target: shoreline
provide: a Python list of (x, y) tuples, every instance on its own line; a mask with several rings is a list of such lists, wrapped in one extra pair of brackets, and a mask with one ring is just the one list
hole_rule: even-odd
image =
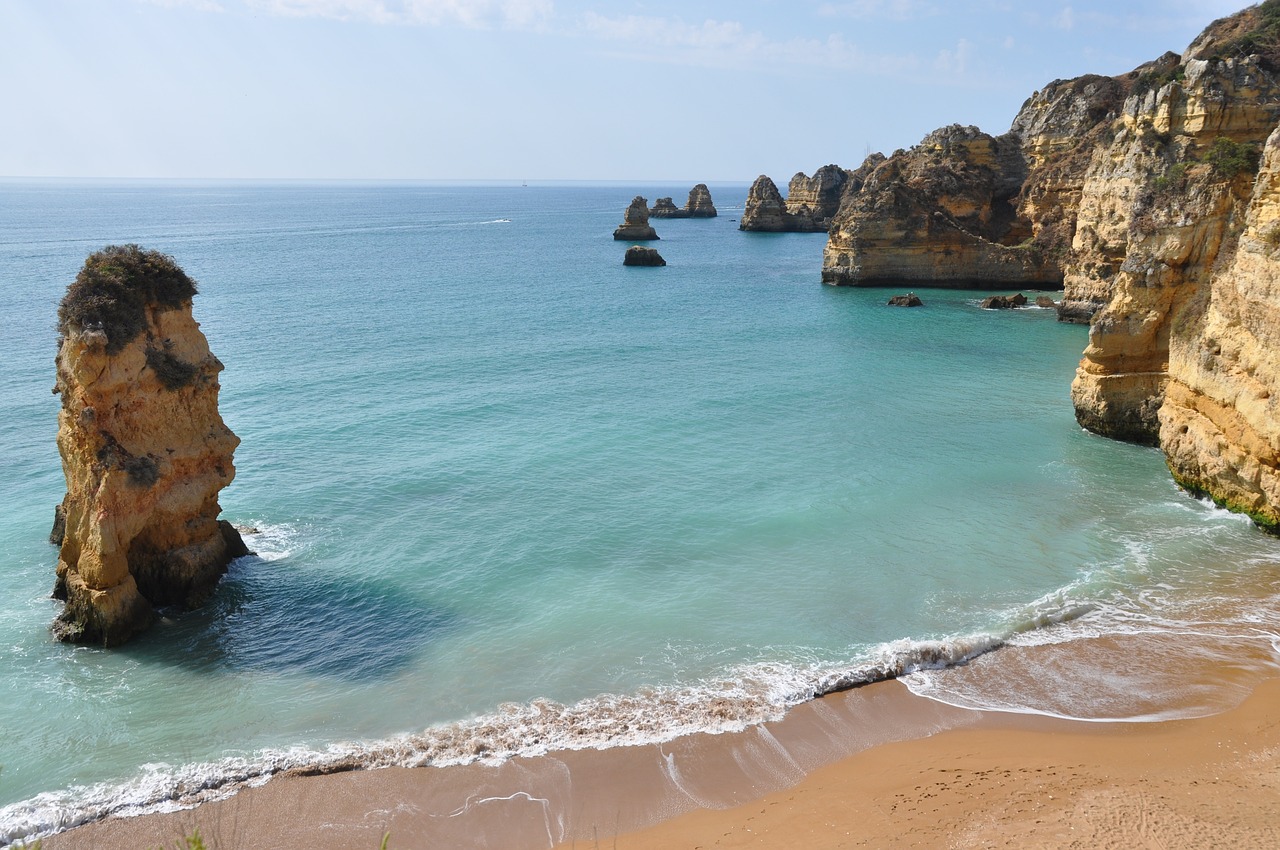
[(1273, 817), (1280, 805), (1280, 678), (1261, 683), (1243, 704), (1220, 714), (1192, 719), (1134, 723), (1084, 723), (1065, 721), (1026, 724), (982, 723), (925, 738), (885, 744), (817, 770), (794, 787), (724, 811), (701, 810), (611, 840), (609, 846), (621, 850), (674, 850), (717, 847), (788, 848), (802, 846), (810, 850), (850, 847), (988, 847), (1133, 848), (1262, 850), (1280, 845), (1280, 828)]
[[(172, 844), (197, 829), (214, 850), (255, 847), (376, 848), (387, 831), (391, 848), (439, 846), (512, 850), (607, 845), (630, 850), (702, 846), (793, 847), (802, 834), (805, 847), (882, 846), (991, 846), (1018, 833), (1023, 846), (1132, 847), (1137, 841), (1108, 845), (1094, 827), (1157, 809), (1169, 829), (1195, 829), (1195, 842), (1178, 844), (1176, 833), (1163, 839), (1169, 847), (1259, 847), (1280, 845), (1280, 835), (1260, 814), (1280, 809), (1280, 783), (1264, 779), (1280, 767), (1280, 678), (1257, 683), (1243, 704), (1212, 716), (1147, 722), (1089, 721), (959, 708), (913, 694), (898, 679), (878, 682), (802, 703), (781, 719), (736, 732), (691, 734), (665, 743), (553, 752), (492, 765), (366, 769), (311, 776), (284, 776), (189, 810), (96, 821), (44, 839), (43, 850), (134, 850)], [(1219, 830), (1223, 843), (1206, 838), (1206, 807), (1239, 808), (1255, 802), (1259, 823), (1239, 816)], [(1087, 833), (1093, 843), (1070, 844)]]

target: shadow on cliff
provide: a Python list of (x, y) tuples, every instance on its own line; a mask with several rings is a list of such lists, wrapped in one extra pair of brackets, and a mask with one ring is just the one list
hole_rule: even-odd
[(391, 584), (368, 579), (340, 580), (330, 576), (311, 574), (280, 562), (264, 560), (252, 555), (234, 561), (212, 599), (200, 610), (179, 613), (169, 612), (153, 628), (120, 651), (154, 663), (185, 666), (197, 672), (292, 672), (352, 681), (367, 681), (386, 678), (411, 665), (416, 655), (433, 640), (455, 629), (461, 623), (455, 615), (428, 607)]

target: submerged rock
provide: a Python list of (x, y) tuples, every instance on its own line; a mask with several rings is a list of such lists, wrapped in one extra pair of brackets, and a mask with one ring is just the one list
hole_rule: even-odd
[(236, 529), (219, 519), (218, 493), (234, 478), (233, 453), (240, 440), (225, 426), (217, 408), (221, 362), (213, 355), (191, 312), (196, 285), (168, 256), (130, 245), (109, 247), (91, 255), (62, 300), (58, 313), (60, 334), (55, 392), (61, 396), (57, 442), (68, 489), (61, 505), (64, 523), (53, 595), (67, 604), (52, 626), (56, 636), (63, 641), (104, 645), (120, 644), (152, 623), (156, 606), (197, 607), (208, 597), (232, 558), (249, 553)]
[(642, 246), (631, 246), (625, 253), (623, 264), (627, 266), (642, 266), (652, 267), (665, 266), (666, 262), (656, 249)]
[(626, 210), (623, 223), (614, 231), (613, 239), (623, 241), (646, 241), (660, 239), (654, 229), (649, 223), (649, 212), (646, 199), (641, 196), (636, 196)]
[(914, 307), (924, 306), (920, 298), (913, 292), (893, 296), (887, 301), (887, 306)]

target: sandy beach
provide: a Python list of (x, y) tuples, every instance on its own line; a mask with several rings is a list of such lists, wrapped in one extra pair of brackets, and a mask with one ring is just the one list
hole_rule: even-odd
[(1280, 681), (1263, 682), (1240, 707), (1210, 717), (1151, 723), (1094, 723), (958, 709), (917, 697), (893, 680), (800, 705), (780, 721), (729, 735), (693, 735), (660, 745), (558, 753), (491, 766), (370, 770), (309, 777), (285, 777), (192, 810), (102, 821), (47, 839), (45, 849), (166, 847), (197, 829), (216, 849), (306, 846), (323, 850), (377, 847), (386, 831), (392, 848), (617, 848), (621, 850), (728, 847), (787, 848), (895, 847), (1270, 848), (1280, 845)]

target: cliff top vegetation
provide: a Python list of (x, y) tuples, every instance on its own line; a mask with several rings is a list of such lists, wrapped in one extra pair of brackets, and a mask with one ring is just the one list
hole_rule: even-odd
[(1273, 73), (1280, 72), (1280, 0), (1266, 0), (1264, 2), (1212, 23), (1193, 44), (1190, 52), (1191, 58), (1206, 59), (1226, 59), (1255, 54), (1260, 57), (1260, 64)]
[(143, 331), (146, 325), (145, 309), (149, 304), (176, 309), (197, 294), (196, 284), (168, 255), (132, 244), (108, 246), (90, 255), (75, 280), (69, 287), (58, 309), (58, 329), (65, 337), (70, 331), (88, 327), (101, 328), (107, 336), (107, 352), (113, 354), (120, 351)]

